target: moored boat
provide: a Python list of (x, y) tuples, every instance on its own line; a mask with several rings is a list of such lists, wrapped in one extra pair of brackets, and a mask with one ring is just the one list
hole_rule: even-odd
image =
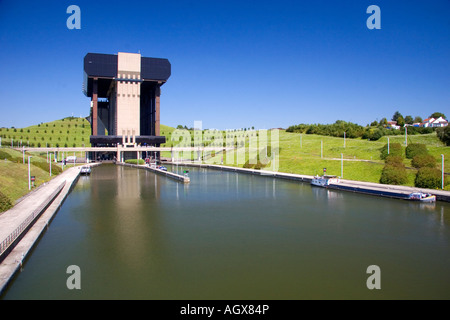
[(328, 187), (329, 185), (339, 183), (339, 177), (335, 176), (323, 175), (325, 176), (315, 176), (311, 181), (311, 185), (322, 187)]
[(89, 175), (91, 172), (91, 167), (89, 166), (84, 166), (80, 169), (80, 173), (83, 174)]
[(407, 199), (410, 200), (414, 201), (427, 202), (435, 202), (436, 200), (436, 196), (429, 193), (416, 192), (410, 194)]

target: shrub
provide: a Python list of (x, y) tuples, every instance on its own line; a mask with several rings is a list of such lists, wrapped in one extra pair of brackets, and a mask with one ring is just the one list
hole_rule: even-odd
[(446, 126), (445, 128), (439, 128), (436, 130), (438, 138), (444, 143), (448, 146), (450, 146), (450, 126)]
[(12, 156), (8, 153), (4, 151), (0, 150), (0, 160), (5, 160), (3, 159), (11, 160), (12, 158)]
[(3, 212), (9, 209), (13, 206), (10, 199), (0, 191), (0, 212)]
[(386, 165), (390, 165), (404, 167), (403, 160), (404, 159), (400, 156), (396, 155), (391, 155), (391, 154), (386, 157), (385, 162)]
[[(128, 159), (130, 160), (126, 160), (125, 163), (133, 164), (137, 164), (138, 160), (137, 162), (137, 159)], [(139, 159), (139, 165), (141, 165), (145, 164), (145, 161), (143, 159)]]
[(441, 171), (435, 168), (431, 168), (425, 167), (420, 169), (419, 170), (415, 179), (415, 186), (421, 188), (435, 189), (439, 189), (440, 188), (442, 183), (441, 176)]
[(380, 157), (383, 161), (384, 160), (388, 157), (388, 155), (398, 156), (402, 157), (403, 155), (402, 148), (400, 143), (390, 143), (389, 146), (389, 155), (388, 152), (388, 146), (387, 144), (380, 149)]
[(421, 168), (426, 167), (435, 168), (436, 166), (436, 159), (432, 156), (427, 154), (423, 154), (421, 155), (417, 155), (413, 158), (411, 163), (413, 167), (417, 168)]
[[(33, 165), (40, 168), (45, 171), (48, 172), (50, 171), (50, 164), (46, 162), (40, 161), (39, 161), (32, 162), (32, 166)], [(57, 175), (62, 172), (62, 168), (57, 165), (52, 163), (51, 169), (52, 175)]]
[(396, 165), (388, 164), (383, 168), (382, 173), (380, 179), (380, 183), (385, 184), (401, 185), (406, 183), (407, 181), (407, 175), (406, 168), (402, 165)]
[(420, 144), (416, 143), (414, 144), (409, 144), (406, 148), (405, 152), (406, 156), (406, 158), (411, 159), (418, 155), (424, 155), (428, 154), (428, 152), (425, 144)]

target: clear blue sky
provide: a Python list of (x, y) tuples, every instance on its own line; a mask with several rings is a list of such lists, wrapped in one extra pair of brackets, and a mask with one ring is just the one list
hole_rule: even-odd
[[(172, 126), (181, 125), (193, 126), (195, 120), (203, 120), (203, 128), (217, 128), (221, 129), (249, 127), (261, 128), (282, 127), (302, 123), (332, 123), (339, 119), (365, 125), (376, 119), (389, 118), (398, 110), (404, 115), (426, 117), (436, 111), (450, 115), (450, 1), (381, 1), (377, 0), (303, 1), (236, 1), (232, 0), (178, 1), (27, 1), (0, 0), (0, 127), (21, 127), (71, 116), (88, 116), (90, 100), (82, 94), (83, 58), (87, 52), (114, 54), (118, 52), (140, 52), (143, 56), (168, 58), (172, 66), (172, 76), (162, 88), (161, 105), (161, 123)], [(67, 6), (77, 4), (81, 10), (81, 30), (70, 30), (66, 28)], [(381, 8), (381, 30), (368, 30), (366, 8), (373, 3)]]

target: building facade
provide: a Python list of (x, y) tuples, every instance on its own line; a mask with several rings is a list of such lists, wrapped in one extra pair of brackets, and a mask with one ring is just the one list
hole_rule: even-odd
[(84, 74), (83, 91), (85, 95), (91, 99), (90, 121), (92, 130), (90, 139), (91, 145), (97, 147), (101, 146), (134, 145), (159, 146), (165, 142), (165, 137), (160, 135), (160, 103), (161, 87), (169, 78), (171, 74), (171, 63), (166, 59), (142, 57), (140, 54), (119, 52), (117, 55), (89, 53), (84, 57)]

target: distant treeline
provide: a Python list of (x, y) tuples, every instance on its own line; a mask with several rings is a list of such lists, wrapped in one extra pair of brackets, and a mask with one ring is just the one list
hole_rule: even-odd
[[(364, 127), (354, 123), (339, 120), (332, 124), (300, 124), (291, 126), (286, 129), (287, 132), (303, 133), (339, 137), (344, 137), (344, 131), (347, 138), (359, 138), (371, 140), (377, 140), (386, 135), (403, 135), (405, 130), (404, 127), (398, 130), (387, 128), (381, 125), (377, 126), (368, 126)], [(422, 134), (426, 134), (434, 132), (435, 128), (426, 127), (417, 127), (409, 126), (407, 130), (408, 135)]]

